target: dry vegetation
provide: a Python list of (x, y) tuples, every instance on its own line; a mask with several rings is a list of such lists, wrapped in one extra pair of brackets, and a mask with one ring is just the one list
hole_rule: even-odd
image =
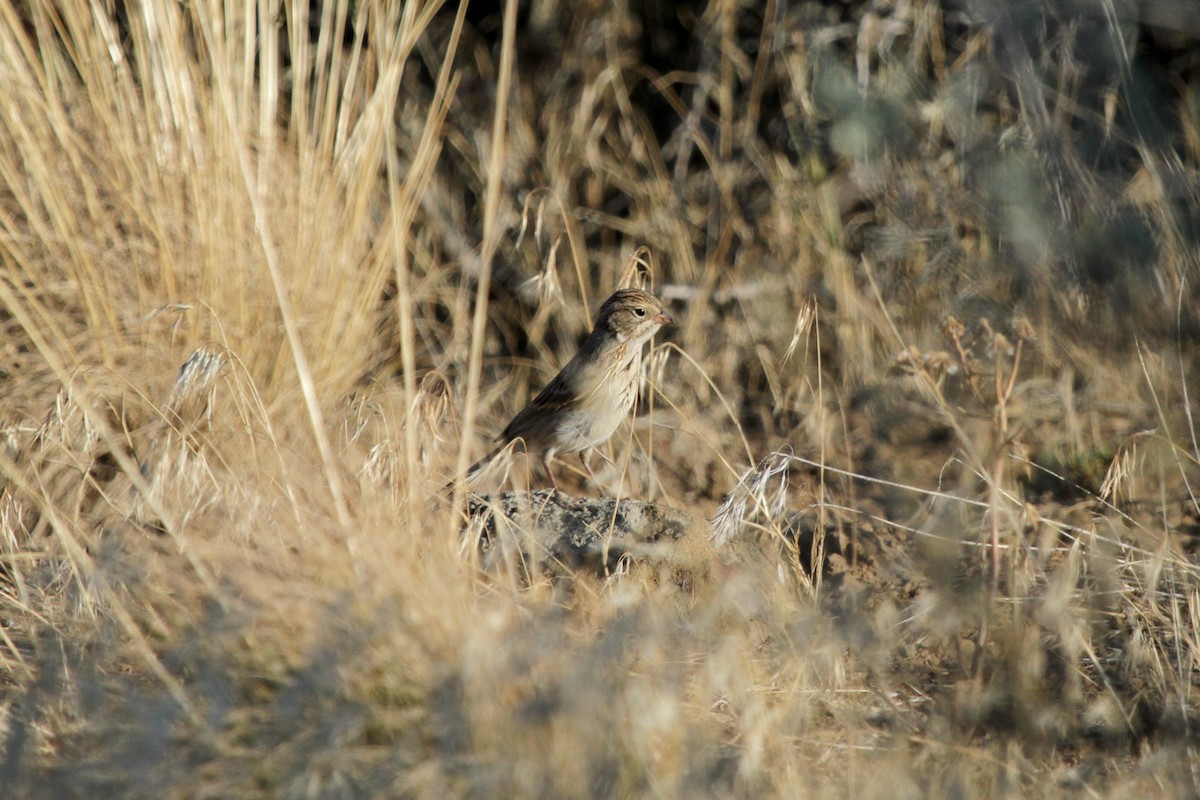
[[(464, 10), (452, 3), (0, 3), (0, 783), (7, 797), (903, 797), (1196, 796), (1200, 791), (1200, 597), (1197, 399), (1200, 254), (1200, 22), (1168, 1), (998, 4), (936, 1), (582, 4), (545, 0)], [(571, 353), (599, 300), (634, 273), (651, 282), (681, 323), (655, 347), (641, 413), (608, 450), (605, 490), (715, 517), (717, 542), (742, 555), (708, 582), (645, 572), (541, 576), (487, 570), (440, 490)], [(569, 492), (596, 492), (575, 474)]]

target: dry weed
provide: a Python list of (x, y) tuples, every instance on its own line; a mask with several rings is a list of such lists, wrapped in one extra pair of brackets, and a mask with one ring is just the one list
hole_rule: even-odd
[[(1196, 796), (1200, 658), (1195, 341), (1200, 185), (1194, 25), (1163, 8), (1153, 21), (1101, 6), (887, 3), (468, 4), (464, 3), (147, 3), (17, 4), (0, 7), (0, 579), (0, 782), (12, 796), (399, 797)], [(650, 358), (640, 411), (606, 454), (605, 485), (714, 520), (705, 580), (617, 558), (605, 574), (530, 569), (518, 549), (488, 556), (440, 487), (574, 350), (598, 299), (629, 283), (652, 285), (681, 323)]]

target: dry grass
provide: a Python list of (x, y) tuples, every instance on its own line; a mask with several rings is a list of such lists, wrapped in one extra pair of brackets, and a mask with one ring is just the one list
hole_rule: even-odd
[[(1200, 455), (1195, 422), (1200, 159), (1194, 24), (1114, 27), (1111, 16), (1070, 17), (1053, 5), (1018, 18), (930, 3), (574, 6), (549, 0), (495, 14), (436, 3), (184, 4), (153, 1), (127, 6), (34, 3), (0, 7), (0, 757), (0, 783), (15, 796), (288, 797), (1196, 796), (1200, 707), (1200, 566), (1196, 560)], [(609, 489), (717, 517), (719, 541), (743, 557), (683, 608), (653, 581), (588, 576), (527, 581), (484, 572), (440, 490), (570, 354), (597, 303), (634, 271), (644, 271), (681, 323), (652, 353), (644, 413), (617, 435), (599, 472)]]

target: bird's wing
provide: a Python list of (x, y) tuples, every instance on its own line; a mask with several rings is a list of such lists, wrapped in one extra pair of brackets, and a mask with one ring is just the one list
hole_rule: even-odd
[(569, 373), (564, 369), (524, 408), (513, 418), (497, 438), (503, 441), (508, 441), (520, 437), (528, 438), (530, 431), (538, 421), (544, 421), (548, 415), (555, 415), (572, 409), (580, 404), (581, 400), (579, 393), (573, 386), (573, 382), (565, 376)]

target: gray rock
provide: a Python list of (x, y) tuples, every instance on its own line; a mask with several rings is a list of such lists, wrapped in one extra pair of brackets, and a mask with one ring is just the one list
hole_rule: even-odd
[(706, 587), (726, 573), (738, 560), (736, 549), (717, 549), (710, 540), (711, 527), (708, 521), (667, 506), (629, 499), (579, 498), (547, 489), (531, 491), (469, 496), (467, 506), (468, 522), (463, 531), (477, 543), (485, 568), (491, 571), (511, 569), (527, 581), (543, 576), (554, 578), (587, 574), (602, 578), (621, 576), (650, 582), (691, 595)]

